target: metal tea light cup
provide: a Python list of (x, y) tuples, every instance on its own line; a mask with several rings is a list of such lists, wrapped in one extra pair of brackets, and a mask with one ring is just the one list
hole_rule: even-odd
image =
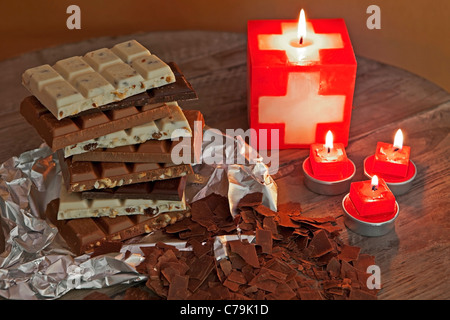
[(304, 183), (308, 189), (316, 193), (324, 195), (337, 195), (342, 194), (349, 191), (350, 186), (351, 182), (356, 172), (356, 167), (354, 163), (349, 159), (348, 160), (351, 165), (351, 174), (348, 176), (342, 179), (334, 181), (324, 181), (316, 178), (312, 176), (306, 166), (310, 165), (309, 164), (309, 156), (303, 163), (302, 167), (304, 175)]
[[(410, 163), (407, 176), (405, 180), (399, 181), (390, 181), (389, 178), (381, 176), (385, 181), (389, 188), (395, 196), (406, 194), (411, 188), (414, 180), (417, 174), (417, 167), (411, 159)], [(371, 179), (373, 175), (370, 169), (370, 166), (373, 160), (373, 156), (369, 156), (364, 159), (364, 173), (367, 177)]]
[(344, 212), (344, 222), (347, 227), (354, 232), (361, 235), (371, 237), (376, 237), (384, 235), (392, 231), (395, 227), (395, 221), (399, 214), (399, 207), (397, 202), (395, 202), (395, 213), (392, 218), (385, 221), (379, 222), (369, 222), (360, 220), (355, 217), (350, 212), (357, 210), (349, 204), (350, 198), (348, 193), (342, 200), (342, 205)]

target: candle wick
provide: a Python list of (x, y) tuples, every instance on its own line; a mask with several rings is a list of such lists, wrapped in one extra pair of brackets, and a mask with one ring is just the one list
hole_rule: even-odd
[(372, 191), (376, 191), (378, 189), (377, 186), (373, 185), (372, 187)]
[(330, 153), (331, 149), (330, 151), (330, 147), (328, 147), (328, 153)]
[(300, 45), (304, 44), (303, 43), (303, 36), (301, 36), (299, 42)]
[(395, 152), (399, 150), (398, 146), (397, 148), (394, 149)]

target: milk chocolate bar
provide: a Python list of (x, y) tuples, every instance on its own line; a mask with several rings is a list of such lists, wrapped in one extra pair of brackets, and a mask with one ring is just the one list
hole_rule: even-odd
[(86, 199), (82, 199), (81, 193), (77, 192), (68, 193), (64, 185), (62, 185), (59, 197), (60, 201), (57, 220), (72, 219), (77, 219), (91, 217), (109, 217), (113, 218), (124, 215), (151, 214), (154, 216), (162, 212), (182, 211), (186, 209), (186, 205), (184, 195), (180, 200), (154, 199), (108, 198)]
[(119, 186), (137, 183), (175, 178), (185, 176), (193, 172), (191, 164), (182, 164), (178, 165), (159, 163), (135, 163), (113, 162), (73, 162), (71, 158), (64, 158), (62, 150), (57, 151), (62, 173), (66, 187), (69, 192), (78, 192), (95, 189), (113, 188)]
[(177, 101), (196, 100), (198, 97), (196, 92), (180, 70), (177, 64), (173, 62), (169, 62), (168, 64), (175, 76), (175, 82), (156, 88), (150, 89), (145, 92), (131, 96), (123, 100), (113, 102), (96, 108), (83, 111), (76, 115), (68, 117), (74, 117), (91, 113), (96, 113), (96, 112), (122, 108), (133, 106), (141, 106), (149, 104), (161, 103)]
[(67, 157), (73, 155), (95, 150), (99, 148), (112, 148), (120, 146), (136, 144), (137, 143), (141, 143), (151, 139), (162, 140), (169, 139), (172, 137), (180, 138), (181, 137), (192, 137), (192, 132), (188, 122), (183, 112), (176, 102), (168, 102), (167, 104), (170, 110), (170, 116), (155, 120), (142, 125), (112, 133), (92, 139), (87, 140), (64, 148), (64, 156)]
[[(174, 163), (171, 153), (180, 150), (177, 156), (186, 161), (183, 163), (199, 163), (202, 151), (201, 148), (203, 138), (204, 118), (200, 111), (194, 110), (182, 110), (189, 124), (193, 136), (188, 138), (183, 138), (175, 140), (163, 140), (159, 141), (153, 140), (149, 140), (140, 144), (136, 144), (113, 148), (99, 148), (93, 151), (73, 155), (72, 161), (90, 161), (113, 162), (131, 162), (138, 163), (145, 162), (168, 163)], [(185, 149), (190, 149), (190, 156), (186, 157), (184, 153)]]
[(90, 114), (73, 118), (65, 118), (61, 120), (56, 119), (35, 97), (29, 96), (22, 101), (20, 108), (20, 112), (25, 119), (31, 124), (52, 150), (57, 150), (78, 143), (122, 130), (145, 124), (154, 120), (170, 116), (170, 109), (168, 105), (164, 103), (156, 104), (112, 110)]
[(142, 199), (163, 200), (182, 201), (187, 178), (185, 177), (171, 179), (161, 180), (125, 185), (119, 187), (85, 191), (80, 193), (82, 199)]
[(91, 109), (144, 92), (149, 89), (175, 82), (175, 76), (168, 65), (135, 40), (131, 40), (115, 45), (112, 49), (104, 48), (86, 53), (83, 57), (75, 56), (56, 62), (53, 67), (47, 64), (28, 69), (22, 74), (22, 84), (59, 120), (71, 115), (75, 115), (84, 110)]
[(91, 253), (96, 247), (100, 247), (103, 243), (113, 241), (123, 241), (165, 227), (190, 216), (190, 210), (162, 213), (156, 216), (149, 214), (126, 216), (121, 216), (113, 218), (106, 217), (92, 218), (86, 218), (63, 220), (58, 220), (57, 217), (59, 206), (59, 199), (54, 199), (48, 205), (46, 211), (46, 216), (50, 222), (58, 228), (59, 232), (73, 252), (78, 255), (85, 253)]

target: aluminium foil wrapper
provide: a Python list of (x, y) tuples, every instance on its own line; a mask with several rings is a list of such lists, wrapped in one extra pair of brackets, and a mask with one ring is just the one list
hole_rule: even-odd
[[(45, 219), (44, 214), (47, 204), (52, 200), (59, 197), (61, 178), (60, 166), (56, 155), (46, 144), (5, 161), (0, 168), (0, 297), (8, 299), (57, 299), (71, 290), (82, 289), (98, 289), (117, 284), (131, 284), (146, 280), (146, 276), (139, 274), (134, 267), (144, 259), (139, 247), (153, 243), (139, 243), (125, 244), (117, 255), (103, 255), (92, 257), (87, 254), (77, 256), (70, 251), (57, 229)], [(232, 143), (214, 143), (210, 140), (203, 140), (204, 162), (193, 166), (195, 174), (186, 187), (186, 198), (189, 203), (215, 193), (228, 197), (231, 213), (235, 214), (237, 202), (248, 193), (263, 192), (263, 203), (275, 211), (277, 200), (277, 186), (269, 174), (267, 167), (253, 150), (239, 137), (229, 137), (216, 130), (212, 130), (214, 136)], [(225, 258), (227, 254), (225, 248), (227, 236), (216, 239), (214, 247), (217, 260)], [(236, 163), (230, 160), (237, 155), (246, 153), (246, 163)], [(210, 151), (223, 154), (225, 160), (213, 162)], [(189, 250), (184, 241), (174, 244), (182, 250)], [(123, 254), (127, 249), (132, 255)], [(252, 241), (254, 236), (246, 240)]]

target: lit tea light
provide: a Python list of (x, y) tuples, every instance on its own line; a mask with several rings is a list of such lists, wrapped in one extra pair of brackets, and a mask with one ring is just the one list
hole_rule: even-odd
[(390, 175), (398, 177), (405, 177), (408, 171), (409, 162), (410, 154), (410, 146), (403, 146), (403, 135), (400, 129), (396, 133), (393, 144), (383, 142), (379, 142), (378, 141), (373, 164), (373, 171), (381, 174)]
[(350, 192), (343, 198), (343, 207), (345, 212), (344, 221), (348, 228), (360, 234), (368, 236), (377, 236), (385, 234), (393, 229), (395, 220), (399, 211), (398, 203), (396, 202), (395, 197), (384, 180), (376, 175), (374, 175), (371, 180), (361, 181), (351, 183)]
[(333, 143), (333, 135), (331, 131), (328, 131), (325, 140), (325, 144), (315, 143), (310, 146), (310, 156), (312, 169), (315, 177), (331, 177), (342, 178), (348, 164), (348, 159), (346, 154), (344, 145), (341, 143)]
[(350, 198), (355, 206), (360, 216), (366, 217), (370, 216), (374, 216), (382, 214), (389, 214), (394, 211), (395, 203), (395, 197), (383, 179), (379, 179), (375, 174), (371, 180), (357, 182), (353, 182), (350, 187)]
[(333, 133), (329, 130), (326, 135), (325, 139), (325, 143), (313, 143), (310, 147), (310, 156), (303, 162), (303, 170), (305, 174), (304, 181), (307, 187), (316, 193), (330, 195), (339, 194), (348, 191), (351, 180), (355, 172), (355, 167), (352, 161), (348, 159), (343, 143), (334, 143)]
[(395, 135), (393, 143), (378, 142), (374, 155), (367, 157), (364, 161), (364, 171), (366, 176), (371, 177), (377, 175), (385, 180), (395, 195), (400, 195), (408, 192), (417, 173), (416, 166), (410, 159), (411, 147), (404, 145), (404, 138), (402, 130), (398, 129)]

